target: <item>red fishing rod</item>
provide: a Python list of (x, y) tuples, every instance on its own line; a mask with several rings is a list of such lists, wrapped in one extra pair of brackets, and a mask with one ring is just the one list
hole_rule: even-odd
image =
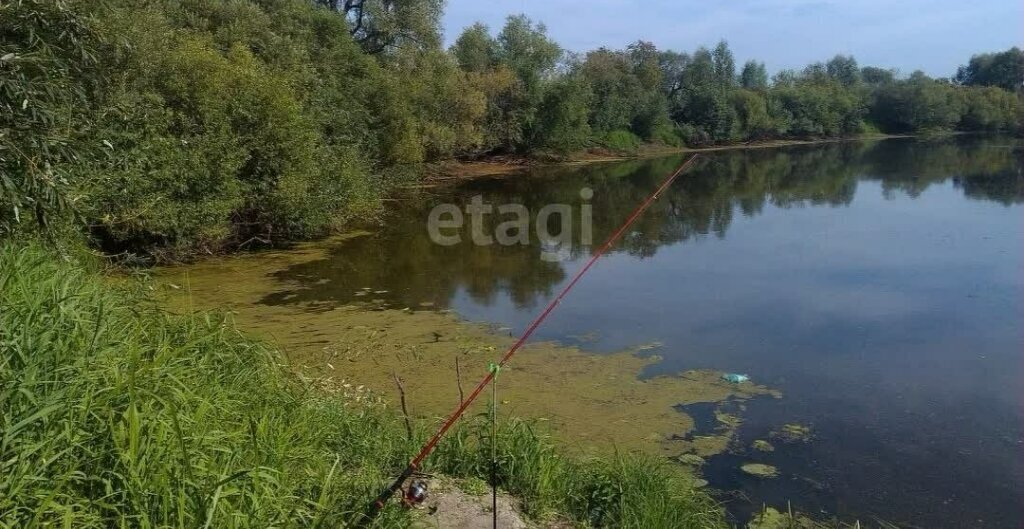
[[(649, 196), (635, 209), (618, 230), (613, 233), (600, 248), (574, 276), (571, 280), (533, 321), (515, 343), (510, 347), (497, 364), (497, 368), (504, 366), (583, 276), (596, 262), (622, 235), (635, 221), (660, 195), (681, 174), (699, 157), (695, 154), (680, 166)], [(403, 484), (420, 466), (433, 450), (441, 439), (493, 379), (498, 370), (493, 369), (482, 379), (466, 399), (452, 412), (439, 429), (427, 442), (393, 483), (381, 493), (371, 506), (369, 516), (372, 519)]]

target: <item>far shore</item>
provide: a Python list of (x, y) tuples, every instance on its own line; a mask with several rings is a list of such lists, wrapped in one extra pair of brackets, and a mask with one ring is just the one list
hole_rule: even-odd
[(758, 149), (843, 142), (915, 137), (920, 135), (906, 134), (886, 134), (879, 133), (837, 138), (828, 138), (804, 140), (770, 140), (704, 147), (676, 147), (653, 144), (645, 144), (634, 154), (620, 154), (598, 148), (571, 154), (563, 159), (547, 160), (522, 156), (494, 156), (472, 161), (452, 160), (427, 165), (427, 181), (435, 183), (516, 174), (531, 168), (559, 166), (566, 166), (625, 161), (660, 157), (678, 154), (708, 152), (743, 149)]

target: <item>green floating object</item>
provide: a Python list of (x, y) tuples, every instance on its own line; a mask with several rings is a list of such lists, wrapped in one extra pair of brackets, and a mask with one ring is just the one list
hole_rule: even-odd
[(736, 383), (736, 384), (749, 381), (749, 376), (744, 374), (730, 373), (726, 373), (722, 375), (722, 379), (732, 383)]

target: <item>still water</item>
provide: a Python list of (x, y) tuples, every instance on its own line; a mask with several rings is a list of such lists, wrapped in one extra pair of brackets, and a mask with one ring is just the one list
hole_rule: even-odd
[[(1024, 144), (1013, 139), (961, 138), (940, 140), (909, 139), (708, 153), (665, 193), (547, 320), (535, 339), (561, 341), (601, 353), (655, 341), (661, 345), (650, 352), (664, 357), (646, 375), (704, 368), (748, 374), (756, 382), (780, 389), (785, 398), (750, 401), (730, 452), (710, 458), (703, 472), (738, 521), (764, 503), (864, 520), (877, 518), (924, 527), (1019, 527), (1022, 522), (1022, 351)], [(500, 323), (520, 332), (601, 243), (682, 159), (674, 158), (546, 170), (413, 191), (401, 196), (380, 230), (339, 247), (326, 259), (299, 264), (278, 272), (279, 279), (312, 287), (266, 295), (261, 303), (351, 303), (363, 285), (385, 285), (384, 301), (395, 307), (451, 308), (467, 319)], [(542, 247), (533, 236), (529, 245), (472, 245), (468, 225), (459, 245), (439, 246), (429, 239), (425, 223), (432, 207), (443, 202), (465, 207), (478, 194), (488, 204), (520, 203), (535, 216), (545, 204), (592, 205), (593, 245), (580, 244), (581, 228), (576, 221), (572, 245), (562, 245), (563, 261), (541, 260)], [(777, 443), (775, 452), (754, 454), (749, 445), (785, 422), (810, 426), (811, 443)], [(779, 467), (781, 477), (765, 480), (741, 474), (738, 464), (753, 459)], [(481, 229), (492, 234), (498, 221), (492, 214)], [(583, 187), (594, 191), (591, 200), (580, 198)]]

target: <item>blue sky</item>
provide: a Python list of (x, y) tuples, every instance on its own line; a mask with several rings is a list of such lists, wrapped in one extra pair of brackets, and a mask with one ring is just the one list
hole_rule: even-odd
[(497, 32), (508, 14), (523, 13), (546, 24), (550, 35), (564, 47), (574, 51), (584, 51), (602, 46), (620, 48), (637, 39), (652, 40), (659, 48), (691, 51), (701, 44), (712, 46), (721, 38), (728, 40), (739, 64), (750, 58), (763, 60), (771, 73), (784, 68), (800, 68), (811, 62), (824, 60), (838, 53), (853, 54), (861, 64), (897, 68), (906, 74), (918, 68), (933, 76), (949, 76), (974, 53), (1002, 50), (1015, 45), (1024, 47), (1024, 0), (735, 0), (448, 0), (444, 21), (446, 42), (450, 44), (464, 27), (480, 20)]

